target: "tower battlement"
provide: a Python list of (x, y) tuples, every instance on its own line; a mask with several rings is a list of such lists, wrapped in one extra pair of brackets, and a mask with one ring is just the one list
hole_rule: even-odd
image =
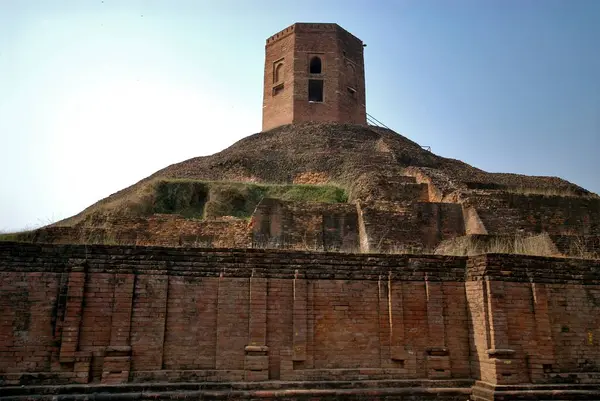
[(263, 104), (263, 131), (285, 124), (310, 121), (366, 124), (364, 57), (362, 41), (335, 23), (296, 23), (266, 39)]

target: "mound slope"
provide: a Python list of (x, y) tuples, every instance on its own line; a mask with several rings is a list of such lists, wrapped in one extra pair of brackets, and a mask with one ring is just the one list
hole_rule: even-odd
[(412, 176), (437, 184), (440, 200), (472, 189), (516, 189), (534, 192), (552, 191), (572, 195), (593, 195), (588, 191), (561, 178), (528, 176), (515, 174), (489, 173), (471, 166), (461, 161), (437, 156), (414, 142), (390, 130), (378, 127), (344, 124), (305, 123), (283, 126), (246, 137), (224, 150), (211, 156), (197, 157), (168, 166), (135, 184), (103, 199), (76, 215), (53, 225), (68, 226), (80, 222), (95, 212), (121, 207), (124, 200), (134, 201), (142, 197), (149, 182), (161, 179), (189, 179), (205, 181), (221, 181), (275, 184), (317, 184), (332, 183), (348, 190), (349, 200), (386, 200), (386, 188), (399, 177)]

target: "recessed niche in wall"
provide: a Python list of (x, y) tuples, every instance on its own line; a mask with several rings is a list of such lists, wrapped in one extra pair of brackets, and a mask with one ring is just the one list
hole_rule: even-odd
[(321, 58), (317, 56), (313, 56), (310, 60), (309, 67), (309, 73), (312, 74), (321, 74), (322, 72), (322, 63)]
[(309, 86), (308, 91), (308, 98), (309, 102), (323, 102), (323, 92), (324, 84), (323, 80), (310, 79), (308, 83)]
[(273, 87), (273, 96), (274, 96), (282, 92), (284, 88), (284, 84), (282, 83)]

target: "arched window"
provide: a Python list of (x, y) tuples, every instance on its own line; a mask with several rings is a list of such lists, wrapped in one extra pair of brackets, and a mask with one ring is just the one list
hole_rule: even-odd
[(312, 74), (321, 74), (322, 70), (322, 63), (320, 58), (316, 56), (311, 58), (309, 65), (309, 72)]
[(274, 72), (274, 83), (278, 83), (282, 81), (283, 81), (284, 72), (283, 70), (284, 64), (282, 63), (280, 63), (276, 65)]

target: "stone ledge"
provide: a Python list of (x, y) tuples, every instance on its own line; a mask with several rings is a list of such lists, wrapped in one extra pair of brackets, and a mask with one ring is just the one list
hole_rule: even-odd
[(506, 358), (510, 357), (515, 354), (516, 351), (511, 349), (489, 349), (488, 348), (487, 353), (490, 357), (502, 358)]
[(79, 400), (88, 399), (93, 394), (95, 399), (167, 399), (177, 394), (177, 399), (206, 399), (201, 397), (216, 397), (229, 394), (241, 399), (252, 397), (264, 397), (287, 398), (295, 396), (326, 396), (361, 396), (366, 397), (372, 395), (390, 396), (395, 395), (422, 395), (434, 398), (439, 395), (462, 396), (461, 400), (471, 392), (472, 380), (379, 380), (351, 381), (319, 381), (315, 382), (299, 381), (272, 381), (256, 383), (248, 382), (169, 383), (137, 383), (101, 385), (95, 384), (83, 385), (25, 386), (6, 387), (2, 388), (0, 400), (4, 401), (33, 396), (37, 399), (59, 399)]
[(269, 348), (268, 346), (261, 346), (249, 345), (245, 347), (245, 351), (248, 352), (267, 352)]
[(548, 400), (592, 400), (596, 401), (600, 399), (600, 383), (594, 384), (558, 384), (554, 385), (550, 384), (540, 385), (527, 384), (517, 385), (495, 385), (485, 382), (477, 381), (472, 389), (471, 399), (474, 401), (508, 401), (517, 400), (521, 401)]

